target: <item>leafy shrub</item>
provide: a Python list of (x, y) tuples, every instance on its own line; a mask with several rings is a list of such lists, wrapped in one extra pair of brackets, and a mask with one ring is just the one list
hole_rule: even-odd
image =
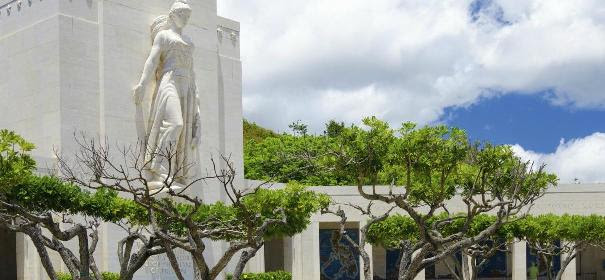
[[(119, 274), (120, 273), (108, 272), (103, 272), (101, 273), (102, 277), (102, 280), (118, 280), (120, 279)], [(58, 272), (57, 274), (58, 280), (71, 280), (73, 279), (71, 275), (68, 273), (62, 272)]]
[[(290, 272), (282, 271), (274, 271), (276, 272), (254, 273), (246, 273), (242, 274), (241, 279), (252, 280), (292, 280), (292, 276)], [(231, 280), (233, 279), (231, 275), (228, 275), (226, 279)]]
[(68, 273), (61, 272), (57, 273), (58, 280), (72, 280), (72, 276)]
[(119, 273), (109, 272), (103, 272), (101, 273), (103, 280), (119, 280), (120, 278), (120, 277)]

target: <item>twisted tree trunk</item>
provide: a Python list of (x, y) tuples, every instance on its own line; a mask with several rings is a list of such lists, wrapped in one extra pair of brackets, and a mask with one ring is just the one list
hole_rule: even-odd
[(43, 266), (48, 275), (51, 280), (57, 280), (58, 278), (56, 274), (48, 253), (42, 234), (40, 227), (36, 225), (32, 226), (27, 226), (23, 228), (22, 232), (29, 236), (33, 243), (40, 257)]
[(261, 244), (243, 251), (242, 252), (233, 274), (233, 280), (239, 280), (248, 261), (253, 258), (258, 251), (263, 245), (264, 244)]
[(90, 258), (88, 240), (86, 229), (80, 225), (78, 228), (77, 232), (79, 246), (80, 264), (79, 273), (80, 271), (80, 280), (91, 280), (90, 273)]
[(400, 253), (400, 258), (398, 274), (398, 279), (400, 280), (404, 280), (406, 275), (408, 271), (409, 264), (410, 264), (413, 251), (412, 250), (412, 242), (408, 240), (405, 240), (401, 242)]

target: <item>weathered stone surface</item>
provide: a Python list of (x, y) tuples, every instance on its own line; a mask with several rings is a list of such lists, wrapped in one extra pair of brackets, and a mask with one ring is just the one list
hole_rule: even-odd
[[(156, 17), (167, 12), (174, 0), (51, 0), (19, 1), (1, 0), (0, 5), (0, 70), (0, 127), (14, 130), (36, 144), (34, 154), (42, 170), (55, 166), (53, 149), (68, 154), (77, 149), (73, 133), (81, 133), (122, 145), (136, 144), (137, 138), (135, 123), (135, 106), (132, 100), (132, 89), (137, 83), (150, 47), (149, 26)], [(200, 103), (201, 136), (199, 154), (201, 172), (209, 167), (211, 157), (217, 158), (221, 154), (231, 155), (236, 167), (243, 172), (242, 147), (241, 64), (239, 58), (239, 23), (216, 16), (216, 0), (197, 0), (190, 3), (193, 12), (188, 25), (184, 30), (196, 47), (192, 55)], [(97, 259), (101, 270), (117, 271), (115, 240), (123, 234), (118, 227), (103, 224)], [(45, 274), (29, 241), (17, 236), (19, 279), (44, 279)], [(195, 187), (193, 191), (211, 201), (226, 199), (217, 184), (207, 183)], [(214, 257), (223, 245), (216, 245), (207, 254)], [(143, 271), (139, 279), (151, 279)], [(229, 34), (226, 38), (223, 33), (226, 29)], [(22, 2), (18, 9), (17, 2)]]

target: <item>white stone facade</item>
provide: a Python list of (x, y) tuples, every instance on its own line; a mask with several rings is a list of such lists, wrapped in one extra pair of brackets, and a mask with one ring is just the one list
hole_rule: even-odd
[[(0, 117), (0, 127), (14, 130), (38, 146), (34, 153), (41, 169), (55, 165), (53, 150), (69, 154), (77, 149), (73, 134), (83, 133), (89, 136), (121, 145), (136, 144), (135, 107), (132, 97), (132, 89), (137, 83), (151, 45), (149, 27), (154, 18), (167, 12), (174, 0), (0, 0)], [(201, 106), (201, 148), (202, 170), (206, 170), (212, 157), (219, 158), (220, 154), (230, 155), (237, 169), (243, 170), (241, 71), (239, 44), (239, 23), (217, 15), (216, 0), (194, 0), (190, 2), (193, 12), (189, 24), (184, 31), (192, 40), (196, 47), (193, 57)], [(35, 251), (25, 237), (17, 235), (18, 279), (47, 279)], [(104, 225), (101, 230), (101, 242), (98, 248), (98, 263), (102, 271), (117, 271), (115, 240), (120, 231)], [(201, 184), (195, 190), (208, 201), (224, 200), (224, 195), (217, 185)], [(209, 254), (221, 251), (221, 245), (217, 245)], [(138, 279), (151, 279), (141, 275)]]
[[(37, 145), (34, 154), (42, 169), (54, 166), (53, 149), (67, 153), (75, 151), (74, 133), (83, 133), (112, 143), (131, 144), (136, 143), (135, 106), (132, 100), (131, 89), (137, 82), (150, 45), (149, 36), (149, 25), (155, 17), (166, 12), (173, 0), (0, 0), (0, 113), (0, 127), (14, 130)], [(221, 154), (230, 155), (237, 170), (243, 170), (242, 149), (242, 95), (239, 26), (237, 22), (216, 16), (216, 0), (191, 0), (193, 11), (189, 27), (183, 31), (191, 37), (196, 47), (194, 58), (196, 77), (201, 101), (202, 139), (200, 156), (204, 161), (201, 168), (209, 167), (209, 158)], [(312, 223), (303, 233), (281, 240), (261, 251), (248, 265), (249, 271), (263, 271), (272, 262), (292, 273), (296, 280), (309, 280), (320, 279), (319, 243), (319, 230), (333, 227), (338, 220), (334, 216), (317, 214), (312, 217)], [(605, 214), (605, 185), (563, 185), (548, 192), (533, 208), (533, 213), (578, 214)], [(39, 280), (47, 278), (33, 247), (24, 235), (16, 235), (17, 279)], [(597, 250), (590, 250), (567, 268), (564, 279), (569, 280), (577, 278), (605, 279), (605, 255)], [(102, 225), (97, 261), (102, 271), (117, 271), (115, 239), (121, 234), (116, 226)], [(516, 280), (526, 279), (526, 248), (524, 242), (515, 242), (509, 260), (509, 278)], [(313, 187), (316, 191), (328, 194), (337, 201), (362, 205), (368, 202), (359, 197), (354, 187)], [(138, 274), (138, 279), (173, 279), (161, 259), (153, 258)], [(372, 268), (375, 275), (385, 276), (385, 249), (367, 247), (373, 256)], [(224, 200), (224, 195), (216, 186), (205, 184), (196, 189), (209, 201)], [(351, 227), (358, 227), (366, 220), (356, 211), (345, 208)], [(216, 254), (224, 248), (219, 243), (208, 254)], [(52, 255), (56, 263), (61, 263), (57, 255)], [(424, 272), (417, 279), (428, 279)], [(377, 213), (382, 205), (377, 204)]]
[[(274, 252), (281, 249), (284, 253), (278, 254), (284, 256), (283, 265), (284, 269), (293, 273), (293, 279), (320, 280), (320, 252), (319, 233), (320, 229), (331, 229), (340, 219), (333, 215), (321, 215), (317, 213), (312, 217), (310, 226), (303, 232), (291, 238), (284, 238), (282, 248), (270, 248), (264, 252)], [(590, 215), (589, 214), (605, 215), (605, 184), (564, 184), (551, 189), (541, 198), (537, 201), (531, 211), (533, 215), (551, 213), (559, 215), (568, 214)], [(605, 279), (605, 252), (597, 248), (591, 248), (584, 252), (568, 266), (564, 273), (563, 280), (587, 279)], [(523, 280), (527, 279), (526, 242), (520, 241), (512, 244), (512, 253), (507, 254), (507, 264), (508, 276), (504, 279)], [(322, 186), (310, 188), (315, 191), (327, 194), (337, 203), (350, 203), (358, 205), (367, 205), (368, 201), (358, 195), (357, 187), (337, 186)], [(373, 260), (372, 264), (373, 276), (385, 277), (385, 250), (381, 248), (373, 248), (369, 246), (367, 250)], [(366, 221), (367, 217), (361, 216), (358, 211), (347, 206), (343, 206), (348, 218), (346, 222), (351, 223), (351, 228), (358, 228)], [(374, 214), (382, 213), (389, 208), (384, 203), (376, 202), (373, 208)], [(435, 269), (437, 274), (448, 275), (445, 265), (437, 264)], [(463, 206), (454, 201), (448, 205), (453, 212), (458, 206), (461, 211)], [(434, 279), (430, 277), (423, 272), (417, 276), (415, 280)], [(386, 193), (389, 187), (378, 187), (378, 191)], [(247, 184), (251, 186), (259, 182), (246, 179)], [(275, 262), (269, 257), (265, 257), (262, 261)], [(266, 263), (259, 267), (270, 267)], [(274, 184), (278, 188), (284, 184)], [(499, 278), (478, 278), (482, 279), (501, 279)]]

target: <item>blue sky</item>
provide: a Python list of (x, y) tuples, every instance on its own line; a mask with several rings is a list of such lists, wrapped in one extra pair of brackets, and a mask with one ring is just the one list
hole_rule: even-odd
[(288, 124), (298, 120), (308, 124), (313, 132), (321, 132), (326, 121), (333, 119), (356, 124), (365, 116), (376, 116), (396, 126), (406, 120), (425, 125), (444, 123), (465, 128), (473, 138), (512, 145), (516, 153), (525, 159), (545, 164), (565, 182), (578, 178), (583, 182), (605, 182), (605, 0), (392, 0), (348, 0), (345, 5), (341, 0), (291, 0), (285, 1), (263, 0), (222, 0), (217, 2), (219, 14), (241, 22), (240, 44), (243, 73), (243, 106), (245, 118), (277, 131), (288, 131)]
[[(548, 99), (554, 94), (549, 90), (545, 90), (532, 94), (523, 94), (513, 91), (501, 93), (495, 97), (487, 98), (480, 98), (474, 105), (463, 107), (454, 106), (446, 109), (442, 117), (442, 122), (463, 128), (476, 140), (483, 140), (501, 144), (517, 144), (527, 149), (540, 153), (554, 153), (559, 145), (562, 139), (574, 139), (586, 137), (596, 132), (605, 131), (605, 109), (600, 107), (576, 108), (567, 104), (554, 104)], [(473, 0), (469, 6), (469, 16), (472, 22), (482, 21), (482, 15), (486, 15), (498, 25), (504, 26), (514, 24), (507, 18), (501, 5), (495, 0)]]
[(597, 132), (605, 132), (605, 110), (595, 108), (575, 108), (568, 106), (560, 106), (554, 105), (547, 100), (548, 93), (529, 95), (511, 93), (496, 97), (483, 99), (476, 104), (468, 107), (448, 108), (445, 113), (443, 123), (463, 128), (476, 140), (485, 140), (499, 144), (518, 144), (527, 149), (542, 153), (554, 153), (559, 144), (561, 139), (568, 139), (583, 138)]

